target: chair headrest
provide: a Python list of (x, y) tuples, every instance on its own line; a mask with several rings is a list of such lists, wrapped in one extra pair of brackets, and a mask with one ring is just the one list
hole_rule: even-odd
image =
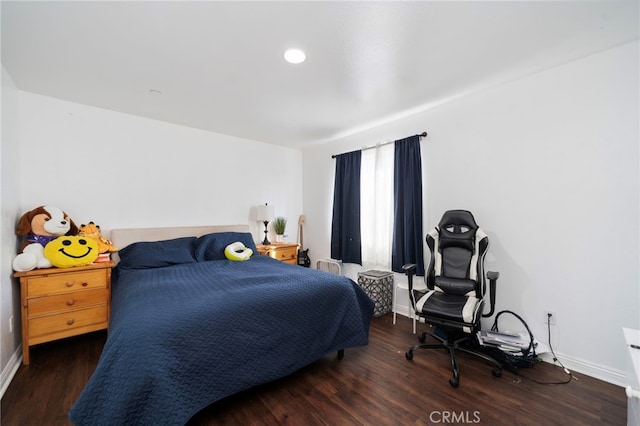
[(479, 228), (471, 212), (464, 210), (451, 210), (445, 212), (442, 217), (438, 226), (439, 230), (439, 242), (440, 248), (459, 247), (472, 251), (474, 250), (474, 246), (476, 230)]

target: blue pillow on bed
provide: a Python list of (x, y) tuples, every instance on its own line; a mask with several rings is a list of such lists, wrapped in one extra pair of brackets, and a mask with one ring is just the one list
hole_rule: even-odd
[(245, 232), (219, 232), (204, 235), (199, 237), (195, 245), (195, 257), (197, 261), (226, 260), (226, 257), (224, 253), (225, 248), (230, 244), (236, 242), (241, 242), (248, 248), (252, 249), (254, 253), (258, 253), (251, 233)]
[(157, 268), (176, 264), (191, 263), (197, 262), (194, 256), (194, 249), (197, 237), (183, 237), (174, 239), (150, 242), (136, 242), (118, 251), (120, 261), (117, 266), (121, 269), (138, 269)]

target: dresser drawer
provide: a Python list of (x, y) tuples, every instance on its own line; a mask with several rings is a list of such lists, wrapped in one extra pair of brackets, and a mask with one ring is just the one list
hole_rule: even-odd
[(32, 277), (29, 278), (27, 284), (27, 297), (32, 297), (71, 292), (82, 289), (90, 289), (107, 288), (107, 277), (104, 270), (73, 272), (61, 274), (62, 273)]
[(93, 324), (104, 323), (108, 322), (108, 309), (106, 304), (101, 306), (58, 314), (29, 319), (28, 324), (29, 334), (30, 338), (35, 338), (54, 332), (58, 333), (79, 328)]
[(267, 254), (271, 257), (281, 261), (287, 261), (296, 260), (297, 256), (297, 248), (288, 248), (286, 249), (270, 250)]
[(61, 313), (107, 303), (109, 296), (107, 288), (102, 289), (90, 290), (59, 294), (51, 296), (33, 298), (28, 300), (28, 309), (29, 317), (34, 317), (44, 314)]

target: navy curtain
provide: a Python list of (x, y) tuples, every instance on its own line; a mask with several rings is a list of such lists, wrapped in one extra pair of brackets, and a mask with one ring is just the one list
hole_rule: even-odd
[(403, 273), (402, 266), (409, 263), (417, 264), (416, 275), (424, 276), (423, 236), (422, 187), (421, 152), (418, 135), (395, 141), (394, 176), (394, 226), (392, 246), (392, 271)]
[(336, 156), (336, 161), (331, 239), (331, 258), (341, 260), (345, 263), (353, 263), (362, 264), (361, 256), (360, 197), (361, 151), (355, 151)]

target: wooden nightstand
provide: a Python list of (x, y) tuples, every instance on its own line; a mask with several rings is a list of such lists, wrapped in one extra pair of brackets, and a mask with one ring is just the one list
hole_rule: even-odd
[(114, 265), (113, 261), (77, 267), (39, 269), (23, 272), (17, 272), (13, 275), (19, 278), (21, 287), (23, 364), (29, 365), (29, 347), (37, 344), (108, 328), (110, 315), (111, 270)]
[(278, 260), (288, 263), (296, 265), (297, 263), (297, 257), (299, 244), (295, 243), (272, 243), (274, 244), (266, 245), (258, 244), (256, 247), (260, 255), (266, 255)]

